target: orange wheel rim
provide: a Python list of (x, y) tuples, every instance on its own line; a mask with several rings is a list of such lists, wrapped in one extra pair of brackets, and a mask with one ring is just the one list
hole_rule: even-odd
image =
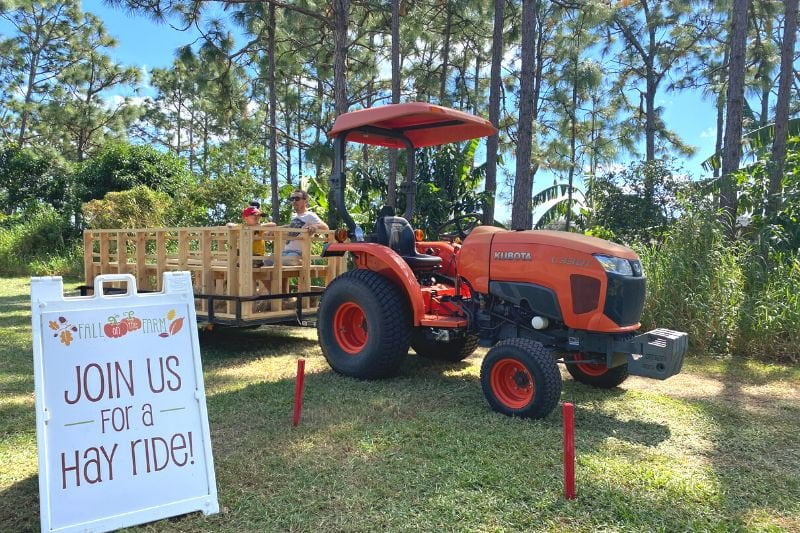
[[(605, 364), (591, 363), (577, 363), (576, 365), (579, 370), (586, 375), (594, 377), (601, 376), (605, 374), (609, 370)], [(579, 361), (587, 359), (583, 354), (575, 354), (572, 360)]]
[(518, 409), (525, 407), (533, 400), (535, 389), (533, 379), (529, 371), (520, 361), (509, 358), (500, 360), (492, 366), (490, 377), (491, 388), (497, 400), (509, 408)]
[(368, 333), (366, 316), (360, 306), (352, 302), (344, 302), (336, 311), (333, 320), (335, 339), (339, 346), (346, 352), (352, 355), (358, 354), (363, 349), (367, 342), (368, 338)]

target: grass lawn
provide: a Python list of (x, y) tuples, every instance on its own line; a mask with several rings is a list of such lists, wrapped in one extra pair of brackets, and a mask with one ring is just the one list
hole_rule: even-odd
[[(216, 331), (201, 337), (213, 449), (222, 513), (208, 518), (196, 513), (140, 527), (146, 531), (378, 531), (382, 530), (725, 531), (735, 530), (800, 531), (800, 369), (748, 361), (691, 358), (680, 375), (662, 383), (633, 377), (614, 391), (594, 390), (565, 378), (562, 400), (575, 402), (578, 500), (568, 503), (561, 495), (561, 419), (558, 411), (543, 421), (514, 420), (489, 411), (477, 380), (483, 349), (462, 364), (441, 366), (411, 354), (399, 378), (371, 383), (334, 375), (322, 358), (314, 330), (264, 327), (251, 331)], [(0, 278), (0, 531), (39, 530), (39, 511), (28, 282), (26, 278)], [(307, 358), (305, 409), (300, 428), (291, 428), (293, 374), (297, 357)]]

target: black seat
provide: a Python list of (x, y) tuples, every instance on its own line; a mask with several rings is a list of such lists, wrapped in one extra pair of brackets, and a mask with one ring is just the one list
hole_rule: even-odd
[[(389, 247), (400, 255), (413, 270), (431, 270), (441, 265), (441, 258), (433, 255), (421, 254), (416, 251), (414, 231), (407, 220), (401, 217), (393, 216), (383, 216), (378, 219), (377, 228), (377, 242)], [(386, 211), (382, 210), (381, 215)]]

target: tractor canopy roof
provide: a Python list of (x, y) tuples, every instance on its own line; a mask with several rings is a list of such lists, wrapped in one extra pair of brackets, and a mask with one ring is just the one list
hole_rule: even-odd
[(488, 120), (463, 112), (423, 102), (394, 104), (348, 112), (337, 117), (333, 127), (329, 133), (329, 137), (337, 137), (347, 131), (347, 141), (393, 148), (408, 148), (405, 138), (415, 148), (444, 144), (493, 135), (498, 131)]

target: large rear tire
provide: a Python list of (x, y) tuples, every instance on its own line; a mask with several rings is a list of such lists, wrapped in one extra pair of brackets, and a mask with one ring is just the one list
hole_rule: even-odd
[(546, 417), (556, 406), (560, 399), (561, 389), (561, 377), (553, 353), (537, 342), (527, 339), (513, 338), (499, 342), (488, 353), (483, 362), (481, 369), (481, 383), (484, 394), (492, 409), (506, 415), (538, 419)]
[(438, 341), (430, 339), (425, 335), (424, 328), (412, 328), (410, 339), (410, 344), (417, 354), (424, 357), (436, 360), (450, 362), (456, 362), (464, 360), (472, 354), (477, 348), (479, 340), (477, 336), (473, 335), (468, 335), (449, 341)]
[[(568, 371), (576, 381), (598, 388), (605, 389), (613, 388), (624, 382), (629, 376), (627, 363), (613, 368), (608, 368), (605, 364), (591, 363), (568, 363), (565, 365)], [(590, 354), (574, 353), (567, 357), (567, 361), (580, 361), (593, 358)], [(601, 353), (599, 357), (603, 357)]]
[(341, 274), (324, 291), (319, 307), (317, 321), (318, 337), (324, 355), (330, 366), (337, 372), (348, 376), (365, 379), (390, 377), (396, 375), (408, 351), (410, 322), (407, 303), (398, 288), (386, 278), (372, 271), (360, 269)]

